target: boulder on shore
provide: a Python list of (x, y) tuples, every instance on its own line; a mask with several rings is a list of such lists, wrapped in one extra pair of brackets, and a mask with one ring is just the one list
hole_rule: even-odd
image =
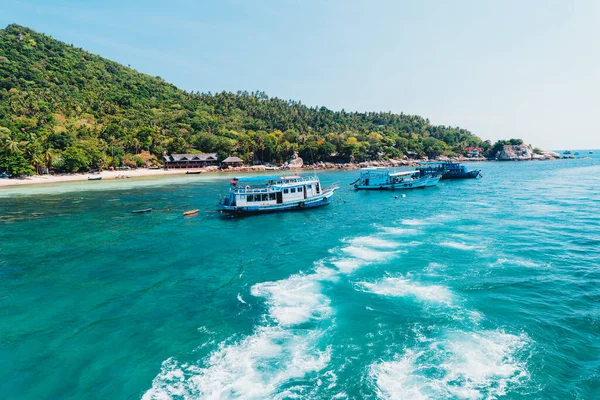
[(497, 159), (501, 161), (511, 161), (532, 160), (533, 152), (532, 148), (528, 145), (504, 145), (502, 150), (498, 154)]
[(503, 161), (510, 161), (533, 160), (549, 160), (558, 159), (561, 157), (558, 153), (546, 150), (541, 150), (534, 153), (532, 148), (528, 145), (504, 145), (503, 149), (497, 154), (497, 159)]

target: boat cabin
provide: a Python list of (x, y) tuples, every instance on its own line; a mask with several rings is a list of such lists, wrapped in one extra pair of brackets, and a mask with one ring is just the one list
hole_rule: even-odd
[(377, 168), (365, 168), (361, 169), (359, 181), (360, 181), (360, 185), (369, 186), (389, 185), (402, 183), (406, 179), (412, 179), (413, 176), (418, 176), (419, 172), (414, 170), (408, 171), (392, 172), (385, 168)]
[(230, 195), (228, 199), (228, 205), (240, 207), (253, 206), (264, 206), (288, 203), (289, 202), (300, 202), (319, 195), (323, 192), (318, 179), (315, 176), (305, 177), (294, 175), (295, 176), (272, 177), (274, 176), (262, 177), (234, 178), (230, 182), (234, 186), (230, 191)]

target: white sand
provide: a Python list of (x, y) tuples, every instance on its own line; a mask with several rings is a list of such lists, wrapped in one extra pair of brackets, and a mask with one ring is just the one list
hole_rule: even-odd
[[(0, 187), (37, 184), (67, 182), (82, 181), (86, 181), (89, 177), (93, 178), (102, 177), (102, 180), (108, 180), (117, 179), (117, 176), (136, 177), (148, 177), (170, 175), (185, 174), (188, 169), (134, 169), (136, 170), (104, 171), (94, 174), (89, 173), (77, 174), (51, 175), (37, 175), (29, 177), (17, 179), (0, 179)], [(200, 169), (189, 169), (189, 171), (205, 171)]]

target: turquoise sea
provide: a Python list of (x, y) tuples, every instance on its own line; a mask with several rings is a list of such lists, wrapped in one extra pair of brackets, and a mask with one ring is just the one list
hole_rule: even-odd
[[(499, 398), (600, 399), (600, 150), (591, 159), (512, 163), (471, 163), (469, 167), (483, 170), (483, 179), (440, 183), (436, 188), (406, 192), (354, 192), (348, 184), (357, 178), (358, 171), (318, 173), (324, 185), (340, 182), (339, 197), (329, 208), (224, 220), (214, 210), (218, 195), (227, 191), (229, 175), (205, 175), (146, 180), (87, 182), (0, 189), (0, 399), (192, 399), (196, 398), (311, 399), (492, 399)], [(181, 212), (195, 208), (202, 210), (196, 217), (184, 218)], [(130, 210), (153, 207), (152, 213), (133, 215)]]

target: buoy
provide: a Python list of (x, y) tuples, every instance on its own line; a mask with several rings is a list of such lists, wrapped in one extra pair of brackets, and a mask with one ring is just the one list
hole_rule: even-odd
[(399, 199), (398, 198), (397, 194), (396, 196), (394, 196), (395, 199)]
[(404, 194), (401, 196), (404, 198), (407, 196)]
[(198, 213), (198, 210), (196, 209), (194, 210), (190, 210), (183, 213), (184, 216), (194, 215)]

